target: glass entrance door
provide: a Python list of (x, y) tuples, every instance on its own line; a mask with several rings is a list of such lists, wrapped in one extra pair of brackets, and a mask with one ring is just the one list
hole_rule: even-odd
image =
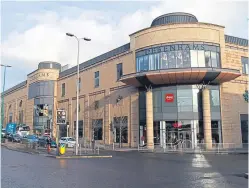
[(186, 131), (186, 130), (181, 131), (181, 130), (178, 132), (179, 138), (180, 139), (182, 144), (182, 148), (191, 148), (192, 146), (192, 135), (191, 130)]
[(189, 149), (193, 148), (193, 139), (194, 141), (193, 134), (193, 130), (191, 124), (192, 124), (191, 121), (166, 121), (166, 142), (168, 146), (173, 146), (178, 149), (183, 149), (187, 148)]

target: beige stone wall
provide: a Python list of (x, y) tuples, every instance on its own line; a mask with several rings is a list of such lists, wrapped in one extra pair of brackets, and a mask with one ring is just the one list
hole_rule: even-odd
[(172, 24), (149, 28), (133, 34), (131, 36), (131, 49), (134, 50), (146, 47), (153, 45), (163, 44), (167, 43), (174, 42), (202, 41), (214, 43), (218, 43), (218, 44), (224, 41), (224, 28), (221, 26), (214, 25), (210, 24), (200, 23), (196, 23), (192, 24)]
[[(220, 89), (221, 105), (222, 125), (223, 143), (234, 143), (238, 147), (241, 143), (241, 133), (240, 114), (248, 114), (248, 103), (245, 102), (243, 95), (246, 89), (248, 89), (248, 75), (242, 75), (242, 76), (230, 82), (222, 84)], [(230, 68), (237, 69), (242, 71), (241, 56), (248, 57), (248, 53), (244, 51), (240, 50), (236, 50), (227, 48), (225, 50), (225, 57), (222, 63), (222, 68)], [(246, 49), (245, 47), (237, 46), (241, 49)], [(237, 47), (234, 45), (229, 45), (230, 46)]]
[[(28, 100), (28, 90), (29, 84), (39, 81), (46, 80), (57, 80), (59, 75), (59, 70), (47, 69), (43, 69), (35, 71), (27, 76), (27, 82), (26, 86), (18, 89), (5, 95), (4, 100), (4, 127), (9, 121), (9, 113), (13, 113), (12, 121), (16, 123), (19, 123), (19, 111), (23, 110), (23, 123), (29, 126), (30, 126), (31, 130), (33, 129), (33, 119), (34, 103), (34, 99), (32, 99)], [(57, 101), (56, 96), (57, 98), (57, 83), (55, 83), (54, 93), (55, 101), (54, 106), (54, 110), (56, 109)], [(20, 107), (20, 105), (21, 100), (22, 101), (22, 105)], [(56, 127), (55, 121), (53, 125), (54, 126)], [(54, 114), (54, 120), (55, 118), (55, 112)]]
[[(128, 116), (128, 137), (129, 141), (128, 146), (137, 147), (139, 140), (139, 113), (138, 92), (136, 88), (127, 86), (122, 83), (117, 81), (117, 75), (116, 66), (119, 62), (123, 64), (123, 75), (134, 73), (136, 68), (135, 57), (135, 51), (146, 47), (174, 42), (207, 42), (220, 44), (222, 68), (227, 68), (242, 69), (241, 62), (241, 56), (249, 57), (244, 46), (240, 48), (244, 50), (237, 50), (231, 49), (225, 46), (238, 47), (234, 45), (229, 44), (225, 44), (224, 33), (224, 27), (215, 25), (202, 23), (194, 23), (192, 24), (172, 24), (149, 28), (142, 30), (131, 35), (130, 40), (131, 50), (122, 54), (92, 66), (80, 72), (81, 84), (81, 89), (79, 95), (79, 102), (80, 106), (79, 119), (84, 121), (84, 135), (91, 138), (92, 134), (91, 127), (92, 119), (97, 119), (102, 118), (104, 126), (102, 143), (108, 144), (112, 144), (112, 134), (110, 130), (110, 124), (114, 116), (119, 116), (121, 115)], [(15, 121), (18, 117), (18, 103), (23, 99), (23, 109), (25, 112), (24, 122), (29, 126), (33, 126), (33, 110), (34, 100), (27, 100), (28, 88), (28, 84), (41, 80), (58, 80), (55, 89), (54, 120), (56, 109), (65, 109), (67, 112), (67, 120), (70, 126), (69, 131), (70, 136), (74, 136), (74, 121), (76, 121), (76, 72), (71, 75), (58, 79), (59, 74), (58, 70), (50, 70), (40, 69), (28, 75), (28, 83), (26, 87), (6, 96), (5, 99), (5, 122), (8, 122), (8, 106), (12, 106), (11, 110), (14, 115)], [(239, 113), (248, 113), (247, 106), (242, 96), (247, 86), (248, 80), (247, 76), (241, 76), (234, 81), (222, 84), (221, 89), (221, 104), (222, 120), (223, 138), (224, 142), (240, 142), (240, 128)], [(98, 70), (100, 73), (99, 81), (100, 87), (94, 88), (94, 74)], [(115, 100), (120, 94), (123, 98), (124, 105), (120, 108), (115, 105)], [(96, 100), (100, 101), (100, 108), (96, 111), (89, 108)], [(66, 95), (61, 97), (61, 87), (64, 82), (66, 85)], [(55, 135), (56, 125), (54, 121), (54, 130), (53, 134)]]
[[(134, 88), (130, 89), (122, 83), (117, 81), (117, 72), (116, 68), (117, 64), (122, 63), (123, 67), (123, 74), (127, 74), (135, 72), (135, 62), (132, 61), (133, 57), (132, 53), (129, 52), (122, 55), (116, 57), (103, 64), (99, 64), (87, 69), (80, 72), (81, 83), (81, 87), (79, 97), (79, 102), (81, 110), (79, 113), (79, 120), (84, 120), (84, 135), (90, 139), (91, 139), (92, 135), (92, 119), (103, 119), (103, 141), (98, 141), (98, 142), (107, 144), (111, 144), (113, 141), (112, 134), (110, 130), (110, 124), (114, 116), (118, 116), (122, 114), (125, 116), (128, 116), (128, 122), (130, 121), (130, 94), (134, 92)], [(61, 78), (58, 82), (58, 101), (68, 100), (69, 102), (58, 103), (59, 108), (68, 103), (70, 107), (67, 108), (69, 116), (70, 122), (70, 127), (71, 133), (73, 130), (73, 122), (76, 121), (76, 81), (77, 75), (75, 74), (65, 78)], [(118, 95), (123, 96), (124, 104), (121, 108), (117, 108), (114, 103)], [(96, 71), (100, 71), (99, 87), (95, 88), (94, 85), (94, 74)], [(61, 91), (62, 83), (65, 83), (66, 87), (66, 94), (63, 98), (61, 95)], [(99, 101), (100, 107), (98, 110), (94, 110), (93, 107), (94, 101)], [(131, 128), (128, 128), (128, 137), (131, 137)], [(131, 126), (130, 122), (127, 126)], [(130, 143), (126, 144), (130, 146)]]
[[(23, 88), (18, 89), (15, 91), (8, 94), (4, 96), (4, 128), (9, 121), (9, 114), (11, 113), (13, 114), (12, 119), (13, 122), (19, 122), (19, 111), (23, 110), (24, 111), (24, 115), (23, 119), (25, 124), (26, 122), (25, 113), (26, 109), (27, 97), (27, 87), (23, 87)], [(22, 105), (20, 107), (20, 103), (21, 101)]]
[(55, 69), (40, 69), (28, 75), (28, 84), (29, 84), (39, 81), (57, 80), (59, 75), (59, 70)]
[(27, 101), (26, 106), (26, 115), (25, 113), (26, 119), (26, 124), (31, 127), (30, 128), (32, 131), (33, 129), (33, 120), (34, 104), (34, 99), (31, 99)]

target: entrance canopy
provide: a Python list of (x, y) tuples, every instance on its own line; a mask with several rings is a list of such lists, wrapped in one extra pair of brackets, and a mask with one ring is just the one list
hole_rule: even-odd
[(121, 80), (122, 82), (136, 87), (140, 87), (148, 85), (165, 85), (188, 84), (199, 84), (205, 82), (203, 83), (215, 84), (219, 84), (233, 80), (240, 76), (241, 76), (241, 74), (239, 70), (232, 69), (228, 69), (224, 68), (225, 69), (215, 68), (186, 68), (182, 69), (178, 68), (177, 69), (157, 70), (153, 71), (141, 72), (129, 74), (122, 76)]

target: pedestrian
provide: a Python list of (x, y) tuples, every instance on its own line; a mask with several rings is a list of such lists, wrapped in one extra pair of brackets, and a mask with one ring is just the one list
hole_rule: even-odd
[(94, 152), (95, 146), (95, 141), (93, 137), (92, 142), (92, 149)]
[(51, 149), (51, 138), (49, 137), (47, 137), (47, 149), (48, 155), (50, 153)]

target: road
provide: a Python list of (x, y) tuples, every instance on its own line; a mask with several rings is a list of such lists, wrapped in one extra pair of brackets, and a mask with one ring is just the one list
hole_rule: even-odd
[(247, 180), (241, 175), (248, 171), (247, 155), (213, 155), (209, 154), (205, 155), (195, 154), (158, 154), (148, 153), (126, 152), (112, 153), (114, 158), (90, 159), (63, 159), (59, 160), (39, 155), (32, 155), (8, 150), (2, 147), (1, 154), (2, 159), (1, 162), (2, 170), (1, 178), (2, 188), (140, 188), (208, 188), (244, 188), (248, 187)]

